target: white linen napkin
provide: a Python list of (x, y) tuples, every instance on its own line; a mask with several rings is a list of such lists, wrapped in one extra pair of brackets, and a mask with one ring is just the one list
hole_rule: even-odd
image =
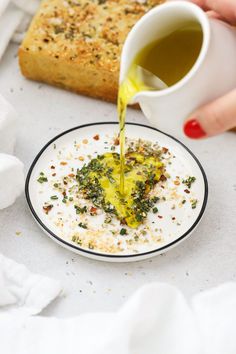
[(16, 138), (17, 124), (17, 114), (13, 107), (0, 95), (0, 210), (8, 207), (14, 203), (16, 199), (22, 192), (24, 188), (24, 171), (23, 173), (24, 165), (20, 160), (13, 155)]
[[(4, 312), (15, 316), (24, 315), (34, 315), (42, 311), (42, 309), (48, 305), (53, 299), (59, 295), (61, 288), (59, 282), (37, 274), (33, 274), (24, 266), (19, 264), (0, 254), (0, 318)], [(2, 350), (1, 344), (0, 347)]]
[[(47, 353), (54, 354), (145, 354), (236, 354), (236, 346), (235, 332), (236, 324), (236, 283), (229, 283), (196, 295), (189, 304), (182, 294), (175, 288), (167, 284), (157, 283), (147, 284), (140, 289), (115, 313), (91, 313), (68, 319), (49, 318), (30, 315), (37, 313), (55, 297), (60, 292), (60, 286), (47, 279), (33, 275), (23, 267), (0, 257), (0, 267), (2, 276), (0, 280), (0, 297), (2, 308), (0, 306), (0, 343), (1, 351), (5, 354), (43, 354)], [(8, 306), (4, 307), (4, 301)]]
[(199, 294), (194, 297), (192, 302), (194, 314), (197, 320), (198, 325), (205, 351), (204, 354), (236, 354), (236, 283), (226, 283), (218, 287)]
[(23, 40), (24, 33), (28, 26), (32, 16), (36, 11), (39, 4), (39, 0), (0, 0), (0, 60), (11, 39), (19, 43)]

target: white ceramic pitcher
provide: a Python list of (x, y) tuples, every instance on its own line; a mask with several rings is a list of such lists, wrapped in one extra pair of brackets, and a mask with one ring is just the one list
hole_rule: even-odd
[(187, 117), (198, 107), (224, 94), (230, 90), (236, 87), (236, 30), (221, 21), (213, 19), (209, 19), (205, 13), (197, 6), (191, 3), (183, 1), (174, 1), (156, 7), (150, 11), (140, 19), (130, 32), (124, 45), (121, 60), (120, 82), (122, 82), (130, 66), (132, 61), (138, 52), (148, 44), (167, 35), (189, 21), (196, 21), (201, 25), (203, 33), (203, 43), (201, 51), (198, 58), (189, 73), (176, 84), (166, 89), (159, 91), (147, 91), (138, 93), (134, 98), (132, 103), (139, 103), (143, 112), (150, 122), (161, 130), (170, 134), (177, 136), (182, 136), (182, 130), (183, 120)]

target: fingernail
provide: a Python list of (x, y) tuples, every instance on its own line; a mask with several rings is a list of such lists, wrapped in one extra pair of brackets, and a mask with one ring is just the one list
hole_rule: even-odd
[(202, 138), (206, 136), (206, 133), (201, 126), (199, 122), (195, 119), (191, 119), (187, 121), (184, 126), (184, 131), (185, 135), (189, 137), (189, 138), (196, 139)]

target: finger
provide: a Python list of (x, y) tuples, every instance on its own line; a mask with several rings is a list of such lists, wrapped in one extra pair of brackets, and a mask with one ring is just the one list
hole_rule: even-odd
[(219, 14), (212, 10), (208, 11), (207, 12), (208, 17), (221, 20), (225, 21), (226, 19), (224, 18)]
[(211, 103), (200, 108), (195, 112), (193, 114), (191, 118), (187, 119), (184, 125), (184, 134), (191, 138), (196, 139), (213, 136), (233, 128), (236, 127), (236, 89), (233, 91)]
[(228, 20), (219, 14), (212, 10), (206, 12), (209, 18), (212, 18), (217, 19), (222, 21), (227, 22), (230, 24), (231, 24)]
[(186, 0), (196, 4), (201, 7), (205, 10), (212, 10), (217, 13), (225, 19), (232, 24), (236, 24), (236, 1), (234, 0)]

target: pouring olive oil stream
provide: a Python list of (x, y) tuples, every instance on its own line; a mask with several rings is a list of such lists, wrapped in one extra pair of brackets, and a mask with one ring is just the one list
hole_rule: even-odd
[(132, 63), (123, 82), (121, 83), (119, 88), (117, 109), (120, 127), (120, 194), (125, 197), (126, 192), (125, 183), (125, 123), (127, 106), (138, 92), (145, 91), (162, 90), (175, 84), (183, 78), (192, 68), (200, 52), (203, 40), (203, 34), (200, 24), (196, 23), (190, 23), (172, 32), (168, 35), (151, 43), (145, 47), (137, 54)]
[(136, 229), (145, 219), (150, 211), (160, 199), (151, 193), (157, 183), (165, 177), (165, 166), (161, 159), (161, 153), (157, 146), (152, 146), (148, 141), (136, 140), (130, 145), (125, 146), (125, 130), (126, 108), (136, 94), (141, 91), (162, 90), (173, 85), (184, 77), (193, 66), (200, 52), (202, 41), (202, 32), (199, 25), (189, 24), (154, 42), (143, 48), (137, 55), (132, 62), (125, 79), (120, 85), (118, 97), (118, 111), (120, 123), (120, 154), (113, 152), (108, 152), (91, 160), (90, 163), (77, 172), (77, 179), (83, 192), (93, 203), (95, 207), (100, 207), (110, 215), (114, 215), (119, 219), (121, 224)]

